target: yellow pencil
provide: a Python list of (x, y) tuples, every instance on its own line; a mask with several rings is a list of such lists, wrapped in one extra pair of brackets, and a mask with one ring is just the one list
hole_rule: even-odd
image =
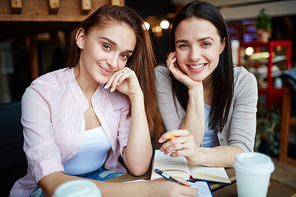
[(167, 136), (166, 139), (173, 139), (177, 137), (174, 136)]

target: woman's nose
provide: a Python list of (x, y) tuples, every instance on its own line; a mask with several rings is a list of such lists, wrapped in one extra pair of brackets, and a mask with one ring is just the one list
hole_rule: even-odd
[(109, 56), (107, 60), (107, 64), (109, 65), (111, 69), (116, 69), (117, 65), (118, 58), (117, 57), (115, 54), (113, 54)]
[(189, 58), (191, 59), (189, 60), (195, 61), (199, 60), (201, 57), (201, 53), (199, 49), (198, 51), (198, 49), (193, 47), (190, 52)]

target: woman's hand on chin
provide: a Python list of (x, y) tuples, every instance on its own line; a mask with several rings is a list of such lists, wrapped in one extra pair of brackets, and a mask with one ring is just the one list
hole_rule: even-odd
[(127, 96), (131, 97), (140, 93), (141, 94), (143, 94), (137, 77), (134, 71), (127, 67), (125, 67), (125, 68), (121, 70), (116, 72), (109, 78), (104, 87), (106, 89), (111, 88), (110, 91), (112, 92), (116, 90), (120, 91), (122, 93), (127, 95)]
[(166, 60), (167, 66), (168, 68), (173, 75), (175, 79), (179, 80), (181, 82), (189, 88), (187, 89), (190, 89), (197, 86), (197, 85), (202, 82), (197, 82), (191, 79), (180, 67), (177, 62), (176, 56), (176, 52), (171, 52), (168, 57), (167, 62)]

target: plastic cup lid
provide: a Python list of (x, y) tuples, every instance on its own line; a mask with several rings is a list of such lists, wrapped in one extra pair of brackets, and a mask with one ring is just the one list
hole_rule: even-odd
[(101, 195), (101, 193), (98, 187), (92, 182), (88, 180), (74, 180), (65, 183), (59, 186), (55, 191), (55, 193), (53, 197), (86, 197), (84, 196), (92, 197), (97, 196), (95, 197), (100, 197)]
[(251, 174), (265, 174), (273, 172), (275, 168), (273, 163), (270, 157), (264, 154), (257, 152), (250, 152), (246, 153), (242, 153), (238, 154), (233, 164), (233, 167), (237, 170), (243, 171), (243, 172)]

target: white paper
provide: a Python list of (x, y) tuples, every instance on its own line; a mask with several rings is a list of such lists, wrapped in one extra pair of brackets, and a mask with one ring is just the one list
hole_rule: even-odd
[(174, 158), (170, 157), (170, 154), (166, 155), (162, 152), (158, 150), (156, 150), (154, 160), (155, 158), (154, 165), (154, 169), (174, 169), (181, 170), (185, 171), (189, 173), (189, 168), (188, 163), (185, 157), (178, 157)]
[(192, 183), (191, 187), (193, 188), (197, 188), (199, 191), (197, 195), (194, 196), (197, 197), (213, 197), (212, 193), (209, 187), (207, 182), (205, 181), (197, 181), (194, 183)]

